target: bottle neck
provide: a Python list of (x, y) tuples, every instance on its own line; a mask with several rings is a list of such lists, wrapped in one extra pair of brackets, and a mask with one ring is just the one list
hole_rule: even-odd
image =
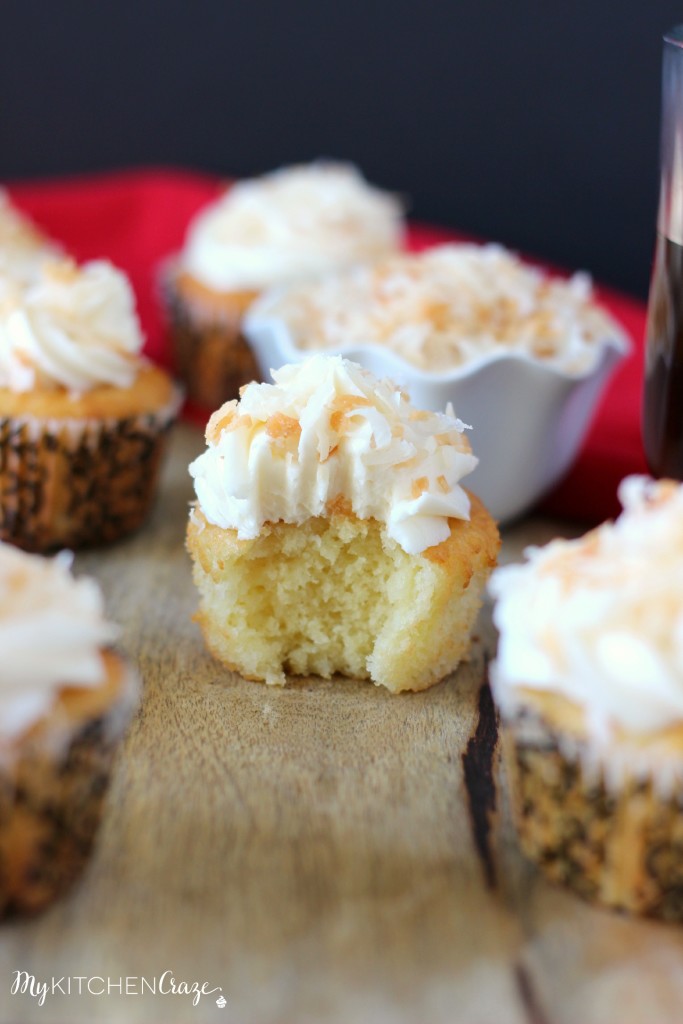
[(683, 244), (683, 24), (665, 35), (664, 40), (662, 75), (662, 108), (660, 162), (661, 174), (658, 219), (658, 231), (678, 244)]

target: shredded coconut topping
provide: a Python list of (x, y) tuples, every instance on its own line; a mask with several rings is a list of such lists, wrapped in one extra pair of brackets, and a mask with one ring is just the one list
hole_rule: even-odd
[(449, 517), (469, 519), (469, 498), (458, 482), (477, 465), (461, 424), (448, 409), (446, 414), (416, 411), (405, 393), (388, 380), (379, 380), (358, 365), (340, 357), (317, 355), (302, 363), (283, 367), (273, 374), (274, 384), (251, 383), (242, 389), (240, 401), (229, 401), (212, 415), (206, 431), (207, 449), (190, 467), (201, 511), (210, 523), (236, 530), (239, 538), (256, 538), (265, 523), (280, 522), (297, 523), (347, 507), (360, 519), (374, 518), (387, 523), (387, 533), (412, 555), (441, 542), (450, 535)]
[(521, 688), (559, 693), (584, 709), (590, 730), (598, 737), (608, 736), (617, 726), (634, 733), (646, 733), (683, 722), (683, 486), (670, 481), (654, 482), (643, 477), (627, 477), (618, 491), (625, 510), (614, 523), (607, 523), (576, 541), (555, 540), (543, 549), (529, 549), (526, 564), (502, 567), (493, 574), (490, 589), (498, 601), (493, 616), (501, 634), (493, 675), (494, 689), (502, 701)]
[(577, 374), (589, 371), (598, 357), (601, 342), (609, 338), (621, 347), (627, 347), (626, 336), (609, 314), (594, 302), (590, 277), (580, 272), (567, 279), (554, 278), (530, 266), (499, 245), (448, 244), (414, 255), (396, 255), (373, 264), (269, 293), (251, 309), (252, 318), (273, 318), (284, 322), (296, 348), (341, 350), (369, 344), (385, 347), (422, 371), (447, 371), (504, 353), (515, 352)]

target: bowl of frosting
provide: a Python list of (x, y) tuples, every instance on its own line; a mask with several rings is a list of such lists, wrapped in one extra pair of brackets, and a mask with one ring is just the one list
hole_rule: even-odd
[(316, 351), (340, 354), (405, 387), (416, 406), (442, 412), (451, 404), (457, 417), (471, 427), (470, 442), (479, 463), (471, 478), (471, 487), (498, 520), (507, 522), (528, 510), (567, 472), (576, 457), (609, 376), (631, 347), (623, 328), (596, 302), (589, 275), (580, 272), (568, 278), (553, 276), (525, 262), (499, 244), (444, 244), (418, 253), (401, 253), (319, 279), (267, 290), (248, 312), (243, 329), (264, 375), (285, 364), (303, 360)]

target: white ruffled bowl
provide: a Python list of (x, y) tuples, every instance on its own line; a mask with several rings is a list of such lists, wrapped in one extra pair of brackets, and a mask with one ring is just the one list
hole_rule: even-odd
[[(389, 377), (406, 389), (416, 407), (442, 412), (450, 401), (458, 417), (473, 428), (469, 435), (474, 454), (480, 459), (477, 469), (463, 481), (466, 487), (476, 493), (501, 524), (522, 514), (537, 502), (567, 472), (576, 457), (588, 429), (599, 398), (615, 366), (631, 349), (625, 332), (618, 330), (600, 342), (596, 363), (584, 374), (571, 374), (521, 353), (501, 353), (448, 372), (426, 372), (412, 366), (388, 349), (371, 344), (320, 349), (330, 354), (340, 354), (362, 365), (380, 377)], [(309, 357), (314, 350), (297, 348), (287, 325), (269, 312), (280, 296), (278, 290), (267, 293), (250, 308), (242, 327), (266, 380), (271, 370)]]

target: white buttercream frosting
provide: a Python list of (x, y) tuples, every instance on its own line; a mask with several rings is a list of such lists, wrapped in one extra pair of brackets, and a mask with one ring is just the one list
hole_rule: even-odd
[(287, 168), (233, 185), (221, 198), (199, 214), (190, 227), (181, 261), (182, 267), (196, 279), (215, 290), (258, 290), (271, 285), (315, 276), (330, 270), (376, 259), (399, 247), (402, 237), (402, 212), (400, 203), (394, 196), (369, 185), (353, 165), (321, 162)]
[(101, 650), (117, 636), (117, 629), (104, 619), (102, 595), (96, 583), (88, 578), (75, 579), (70, 572), (71, 555), (63, 554), (51, 559), (25, 553), (7, 544), (0, 544), (0, 723), (0, 742), (20, 735), (49, 712), (61, 689), (68, 687), (96, 687), (105, 681), (106, 673)]
[(500, 245), (447, 244), (416, 254), (403, 253), (315, 281), (304, 282), (267, 294), (252, 308), (251, 316), (277, 319), (285, 324), (295, 347), (306, 350), (333, 349), (339, 351), (369, 344), (387, 348), (413, 366), (427, 372), (445, 372), (505, 354), (516, 353), (573, 374), (588, 372), (601, 355), (601, 343), (609, 339), (620, 349), (628, 349), (627, 337), (611, 316), (595, 302), (589, 276), (580, 272), (568, 279), (553, 277), (526, 263)]
[(9, 283), (27, 284), (34, 280), (45, 262), (56, 258), (59, 251), (56, 245), (47, 239), (31, 221), (13, 205), (6, 191), (0, 187), (0, 297)]
[(207, 428), (207, 450), (190, 465), (200, 509), (211, 524), (236, 530), (239, 538), (256, 538), (265, 522), (300, 523), (311, 517), (327, 515), (341, 499), (359, 519), (373, 518), (386, 524), (388, 534), (413, 555), (445, 540), (450, 535), (449, 517), (469, 519), (469, 498), (458, 482), (477, 465), (461, 424), (448, 409), (445, 414), (415, 410), (405, 393), (388, 380), (380, 380), (357, 364), (337, 356), (317, 355), (300, 364), (285, 366), (272, 373), (274, 384), (251, 383), (242, 389), (241, 400), (228, 402), (212, 416)]
[(106, 261), (93, 261), (79, 267), (65, 259), (45, 265), (36, 281), (28, 286), (9, 289), (0, 299), (0, 386), (19, 392), (36, 388), (65, 388), (74, 393), (84, 392), (99, 385), (129, 387), (137, 376), (143, 339), (136, 313), (133, 292), (125, 275)]
[(500, 633), (498, 651), (492, 674), (493, 689), (503, 708), (521, 699), (520, 690), (560, 694), (584, 711), (588, 729), (598, 738), (606, 738), (618, 727), (634, 734), (650, 733), (683, 722), (683, 487), (670, 481), (656, 483), (644, 477), (628, 477), (622, 482), (619, 493), (624, 509), (619, 518), (575, 541), (555, 540), (542, 549), (529, 549), (526, 564), (505, 566), (495, 571), (489, 586), (496, 600), (494, 619)]

